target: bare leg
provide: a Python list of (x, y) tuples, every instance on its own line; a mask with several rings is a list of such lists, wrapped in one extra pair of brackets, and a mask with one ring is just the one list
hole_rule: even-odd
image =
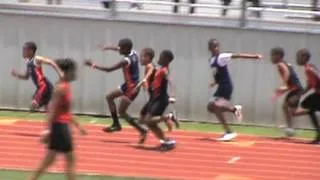
[(310, 111), (309, 114), (310, 120), (311, 118), (311, 123), (312, 123), (317, 133), (317, 135), (314, 141), (312, 142), (318, 144), (319, 144), (320, 140), (320, 126), (318, 121), (317, 116), (315, 111)]
[(230, 102), (222, 98), (220, 98), (214, 102), (217, 107), (223, 112), (230, 112), (234, 113), (236, 110), (235, 106)]
[(284, 102), (284, 103), (282, 107), (285, 118), (287, 125), (288, 128), (293, 128), (292, 115), (292, 114), (287, 102)]
[(164, 133), (158, 125), (157, 120), (153, 120), (153, 118), (151, 114), (147, 114), (144, 119), (144, 121), (152, 132), (153, 132), (156, 137), (161, 140), (165, 140), (166, 139)]
[(216, 115), (216, 116), (220, 123), (222, 123), (224, 129), (226, 133), (228, 133), (232, 132), (223, 114), (223, 112), (227, 111), (228, 112), (235, 112), (235, 109), (233, 105), (225, 100), (219, 99), (220, 100), (213, 101), (208, 103), (207, 107), (208, 111)]
[(118, 89), (113, 91), (108, 94), (107, 94), (106, 98), (109, 108), (113, 121), (112, 127), (117, 126), (115, 127), (120, 127), (120, 124), (117, 112), (116, 104), (115, 104), (114, 100), (119, 97), (123, 95), (122, 91)]
[(233, 139), (237, 136), (237, 134), (232, 132), (232, 131), (227, 123), (227, 122), (223, 114), (224, 111), (230, 111), (230, 107), (229, 110), (227, 106), (218, 106), (222, 104), (216, 102), (220, 100), (217, 100), (213, 102), (209, 102), (207, 107), (208, 111), (215, 114), (217, 118), (221, 123), (223, 126), (225, 132), (222, 137), (217, 140), (222, 141), (229, 141)]
[(56, 152), (49, 150), (46, 155), (46, 156), (43, 160), (40, 166), (36, 171), (31, 177), (29, 180), (37, 180), (44, 172), (54, 161), (56, 156)]
[(147, 130), (143, 127), (132, 117), (127, 113), (127, 110), (131, 103), (131, 99), (130, 101), (127, 97), (123, 97), (122, 99), (121, 97), (121, 100), (119, 108), (119, 112), (120, 116), (126, 120), (129, 124), (135, 128), (141, 133), (146, 133)]
[(72, 152), (67, 152), (69, 153), (65, 154), (65, 158), (67, 162), (66, 165), (66, 170), (65, 168), (67, 179), (69, 180), (73, 180), (77, 179), (75, 177), (75, 160), (74, 153)]

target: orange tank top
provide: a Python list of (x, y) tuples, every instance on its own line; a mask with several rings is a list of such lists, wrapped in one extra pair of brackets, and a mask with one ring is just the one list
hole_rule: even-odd
[(59, 85), (62, 87), (64, 94), (61, 100), (60, 100), (57, 112), (57, 115), (55, 120), (56, 122), (65, 123), (70, 123), (73, 117), (72, 116), (71, 109), (71, 105), (72, 97), (70, 84), (67, 82), (63, 81), (62, 83), (61, 81)]

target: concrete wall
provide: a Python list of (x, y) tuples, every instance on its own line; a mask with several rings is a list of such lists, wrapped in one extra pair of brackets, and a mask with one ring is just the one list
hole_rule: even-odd
[[(206, 105), (213, 92), (207, 88), (210, 77), (210, 72), (208, 64), (207, 40), (212, 37), (218, 38), (222, 42), (223, 50), (235, 52), (255, 52), (262, 53), (265, 57), (263, 61), (255, 62), (244, 60), (235, 61), (230, 66), (231, 72), (235, 86), (233, 103), (244, 104), (245, 122), (249, 124), (272, 125), (282, 123), (281, 107), (279, 103), (273, 104), (270, 99), (275, 88), (279, 83), (279, 76), (269, 60), (269, 49), (277, 45), (285, 47), (286, 51), (286, 58), (289, 62), (293, 62), (295, 51), (299, 48), (306, 47), (310, 49), (313, 54), (313, 62), (319, 66), (319, 55), (320, 36), (315, 34), (282, 32), (231, 28), (205, 27), (128, 22), (65, 18), (36, 16), (8, 15), (0, 14), (0, 51), (1, 55), (0, 68), (1, 72), (0, 81), (0, 107), (27, 108), (30, 102), (30, 97), (35, 89), (30, 81), (18, 81), (10, 76), (11, 67), (15, 67), (21, 71), (25, 70), (24, 61), (21, 57), (21, 47), (25, 41), (32, 40), (38, 44), (39, 48), (38, 54), (52, 58), (63, 57), (72, 57), (82, 64), (83, 58), (92, 58), (100, 64), (111, 65), (122, 58), (114, 52), (104, 53), (97, 50), (96, 45), (103, 42), (116, 43), (121, 37), (129, 37), (133, 40), (135, 49), (139, 50), (144, 47), (153, 47), (157, 53), (164, 49), (170, 49), (174, 52), (176, 57), (172, 65), (172, 75), (177, 87), (177, 102), (176, 107), (181, 118), (189, 119), (195, 121), (209, 121), (213, 118), (206, 111)], [(108, 112), (104, 98), (106, 93), (117, 87), (123, 81), (121, 71), (108, 74), (79, 66), (79, 80), (74, 83), (74, 112), (87, 112), (103, 114)], [(147, 97), (147, 93), (141, 93), (130, 109), (133, 114), (137, 115)], [(46, 66), (45, 72), (52, 81), (56, 80), (57, 76), (54, 71)], [(301, 68), (296, 68), (302, 80), (304, 81), (304, 75)], [(310, 124), (302, 118), (299, 124), (304, 127)]]

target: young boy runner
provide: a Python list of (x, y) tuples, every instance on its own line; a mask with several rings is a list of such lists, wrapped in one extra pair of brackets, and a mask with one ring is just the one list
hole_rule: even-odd
[(53, 86), (52, 84), (44, 74), (43, 71), (42, 64), (46, 64), (50, 65), (55, 69), (61, 79), (63, 77), (63, 73), (60, 68), (59, 68), (55, 62), (47, 58), (39, 56), (36, 55), (37, 47), (37, 45), (33, 42), (26, 42), (23, 47), (23, 57), (26, 61), (27, 69), (25, 73), (20, 73), (13, 69), (12, 70), (11, 75), (19, 79), (26, 80), (27, 80), (31, 77), (32, 80), (36, 87), (36, 90), (33, 96), (32, 101), (29, 109), (33, 111), (44, 106), (45, 110), (47, 107), (51, 98), (53, 91)]
[(124, 118), (130, 125), (137, 129), (140, 133), (141, 139), (145, 138), (147, 131), (143, 126), (139, 124), (136, 120), (127, 113), (127, 109), (137, 96), (139, 92), (134, 90), (139, 81), (139, 57), (137, 53), (133, 50), (133, 44), (131, 40), (127, 38), (119, 40), (118, 47), (104, 47), (103, 50), (114, 50), (119, 51), (120, 55), (123, 55), (124, 57), (121, 61), (109, 67), (100, 66), (95, 64), (90, 60), (85, 60), (85, 65), (86, 65), (98, 70), (108, 72), (112, 72), (116, 70), (122, 69), (125, 82), (118, 88), (112, 91), (106, 95), (106, 97), (111, 115), (113, 120), (113, 124), (109, 127), (102, 129), (106, 132), (111, 133), (117, 131), (121, 131), (121, 123), (120, 125), (117, 109), (115, 102), (114, 102), (116, 98), (121, 98), (119, 108), (119, 112), (120, 116)]
[(295, 112), (297, 109), (299, 104), (299, 100), (301, 96), (303, 93), (303, 88), (297, 75), (295, 71), (292, 66), (284, 60), (285, 53), (283, 49), (281, 47), (277, 47), (272, 49), (271, 50), (271, 59), (272, 63), (276, 65), (280, 75), (282, 81), (282, 85), (278, 88), (277, 88), (275, 92), (274, 99), (286, 93), (288, 93), (287, 94), (283, 103), (282, 107), (285, 118), (287, 124), (287, 128), (285, 128), (285, 132), (286, 136), (290, 137), (295, 135), (295, 132), (292, 120)]
[(207, 106), (207, 110), (212, 113), (215, 114), (218, 119), (222, 124), (225, 131), (222, 137), (217, 140), (222, 141), (229, 141), (235, 138), (238, 135), (232, 131), (227, 123), (223, 113), (228, 112), (234, 113), (238, 121), (242, 121), (242, 107), (239, 105), (234, 105), (230, 102), (233, 90), (233, 84), (229, 73), (228, 66), (231, 60), (240, 58), (247, 59), (260, 59), (263, 57), (258, 54), (249, 54), (223, 53), (220, 52), (220, 42), (216, 39), (210, 39), (208, 43), (208, 49), (211, 53), (211, 57), (209, 60), (210, 66), (213, 71), (214, 82), (210, 84), (211, 87), (218, 86), (216, 91), (213, 95), (213, 98), (209, 102)]

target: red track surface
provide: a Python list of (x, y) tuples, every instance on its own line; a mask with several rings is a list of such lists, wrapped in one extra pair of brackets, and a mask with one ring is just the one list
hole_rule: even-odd
[[(217, 138), (217, 134), (192, 132), (177, 131), (171, 134), (177, 141), (177, 148), (168, 152), (162, 152), (156, 151), (153, 147), (157, 146), (157, 141), (150, 135), (145, 147), (141, 149), (134, 145), (138, 137), (136, 132), (132, 129), (125, 129), (121, 132), (113, 134), (106, 134), (101, 131), (101, 127), (97, 126), (87, 126), (89, 134), (88, 136), (80, 136), (75, 132), (77, 159), (77, 172), (86, 173), (95, 173), (104, 175), (150, 177), (163, 179), (218, 180), (320, 180), (320, 164), (319, 147), (311, 145), (303, 144), (301, 140), (291, 141), (279, 140), (246, 136), (240, 136), (236, 142), (224, 143), (217, 142), (209, 139)], [(35, 122), (19, 121), (13, 124), (0, 125), (0, 168), (32, 170), (38, 165), (45, 152), (44, 146), (39, 143), (39, 134), (43, 129), (43, 124)], [(53, 171), (59, 171), (63, 170), (63, 159), (59, 158), (55, 165), (49, 170)]]

